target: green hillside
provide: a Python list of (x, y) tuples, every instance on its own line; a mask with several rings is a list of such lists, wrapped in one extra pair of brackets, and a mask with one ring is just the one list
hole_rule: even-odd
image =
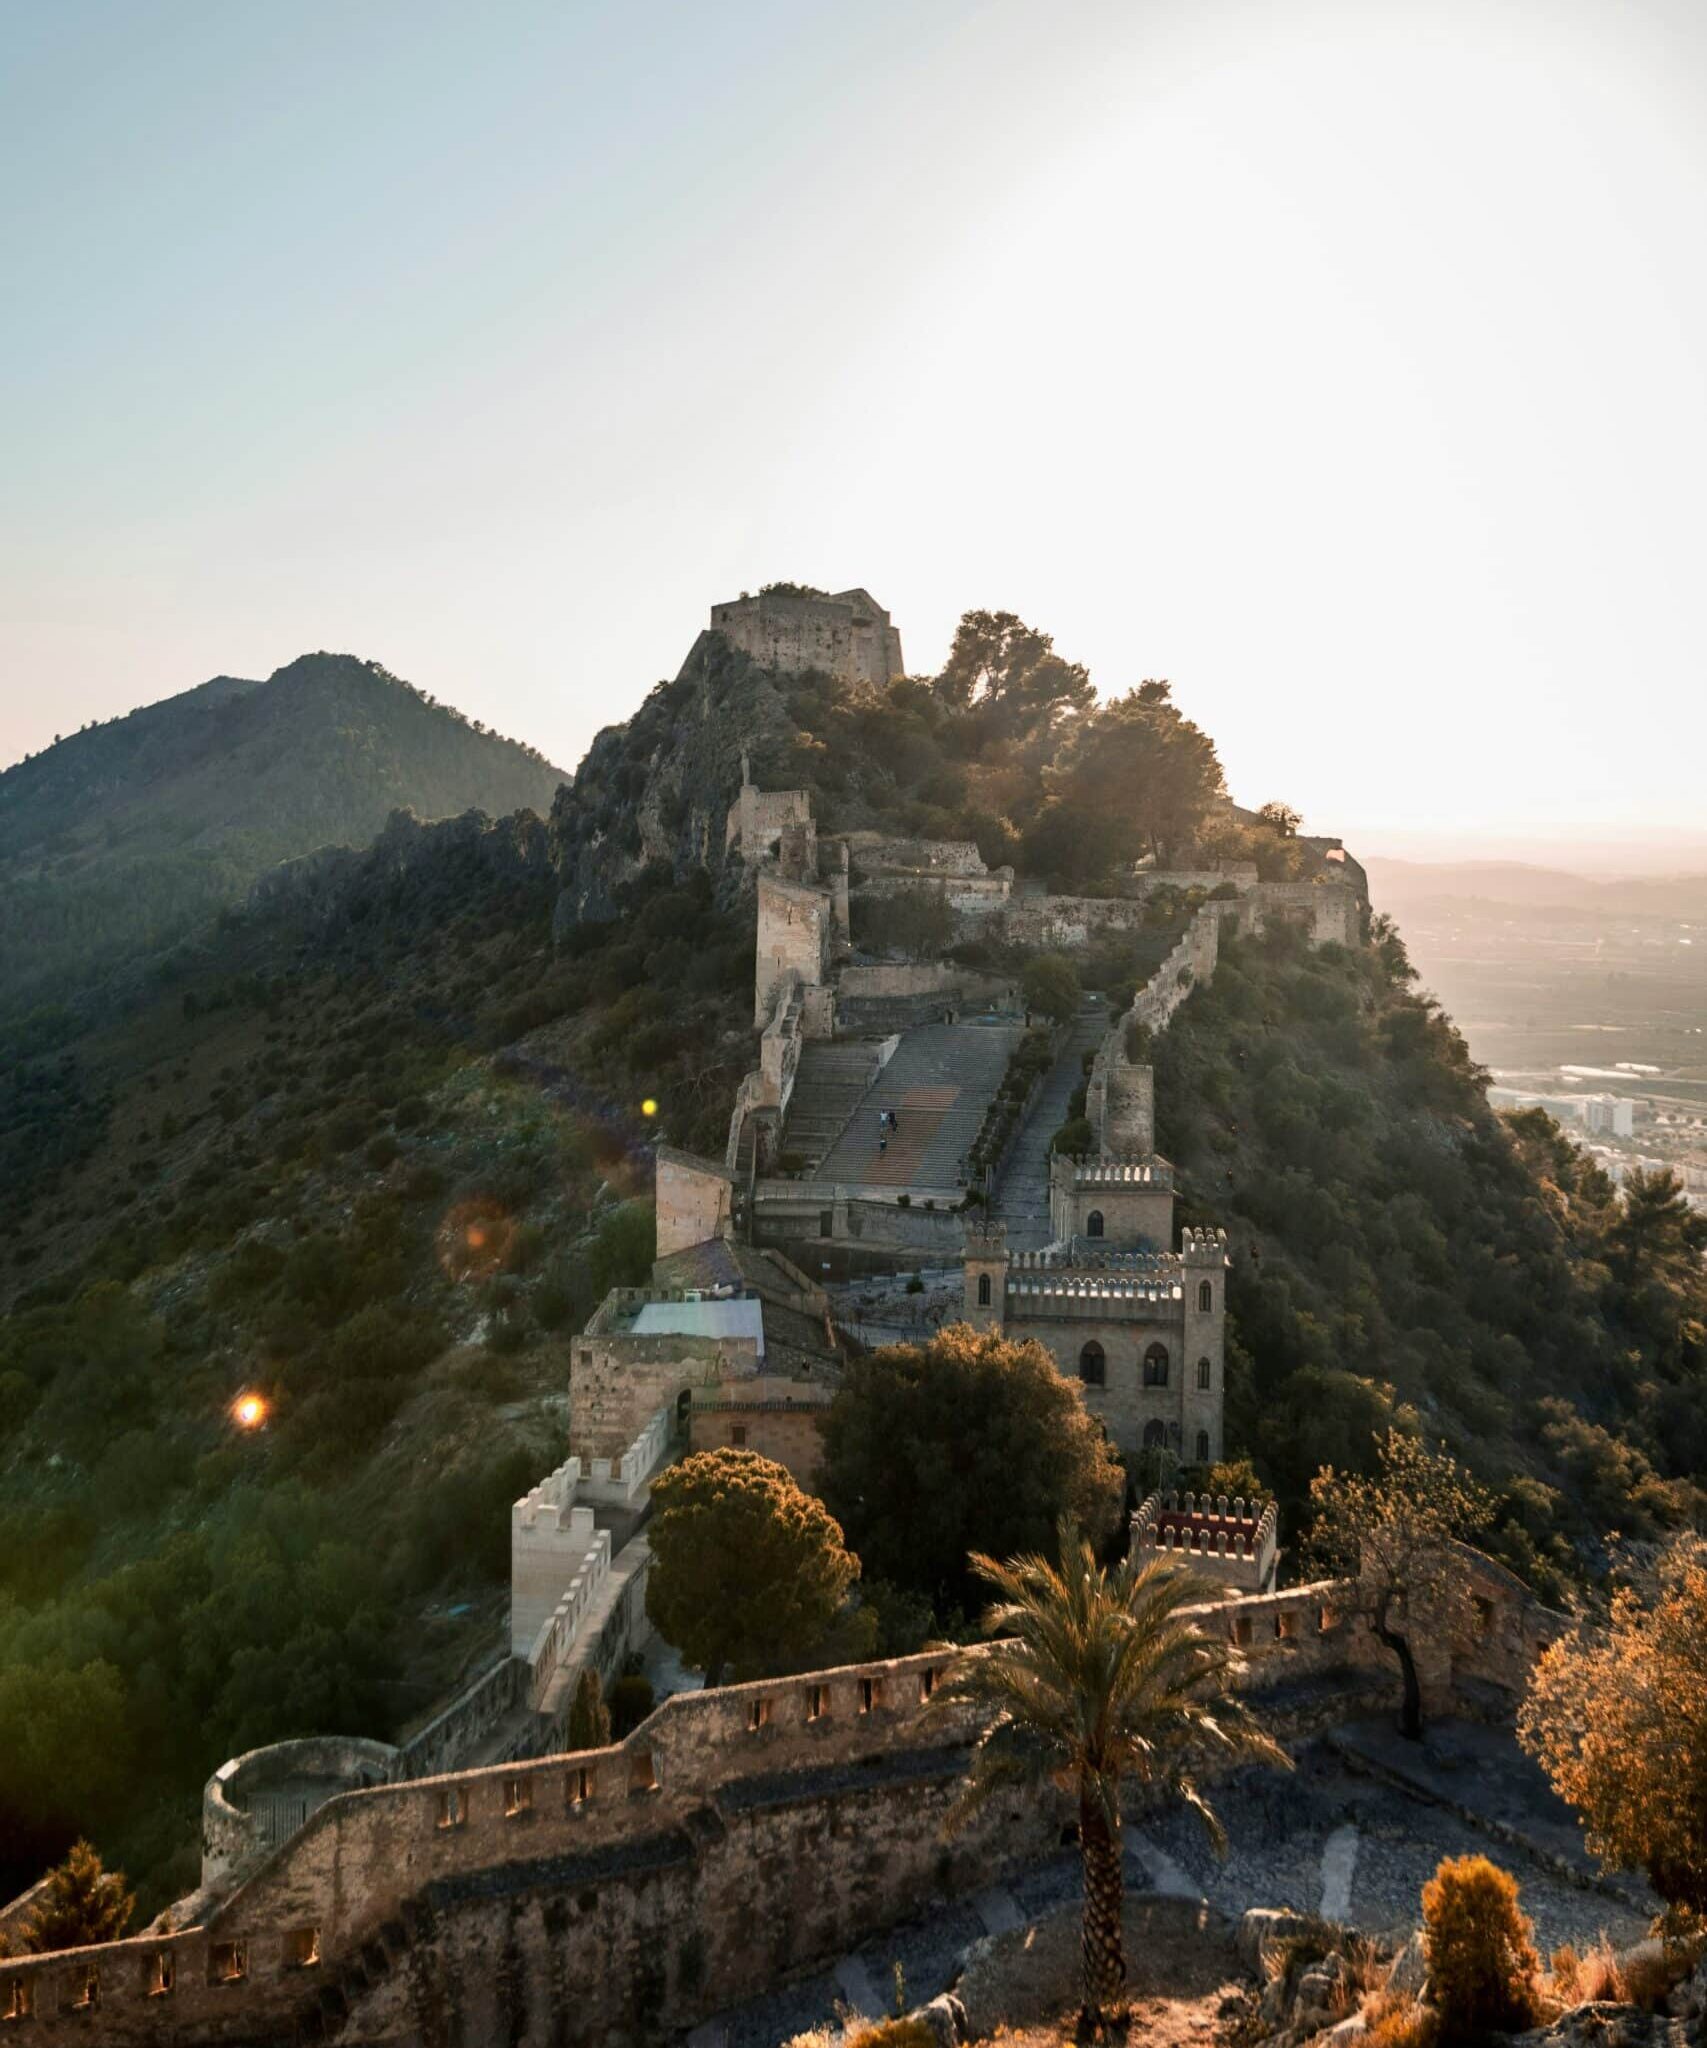
[(534, 751), (485, 731), (369, 662), (325, 653), (302, 657), (260, 684), (226, 676), (120, 719), (86, 728), (0, 774), (0, 1002), (9, 1013), (62, 997), (170, 944), (243, 895), (274, 864), (329, 844), (365, 846), (398, 808), (432, 819), (477, 809), (499, 816), (524, 807), (546, 812), (562, 776)]
[[(1215, 750), (1159, 685), (1099, 705), (1041, 634), (973, 614), (943, 675), (869, 692), (761, 672), (714, 638), (626, 724), (604, 733), (545, 818), (391, 820), (372, 848), (309, 864), (186, 942), (128, 998), (14, 1042), (0, 1079), (0, 1881), (26, 1878), (84, 1828), (162, 1903), (194, 1875), (197, 1790), (210, 1767), (248, 1745), (311, 1730), (398, 1732), (494, 1641), (502, 1617), (507, 1501), (563, 1454), (567, 1337), (609, 1284), (647, 1271), (651, 1138), (718, 1153), (752, 1044), (753, 909), (721, 855), (744, 743), (762, 781), (806, 780), (828, 821), (968, 835), (1027, 874), (1106, 883), (1139, 846), (1212, 840), (1284, 873), (1290, 841), (1221, 812)], [(1449, 1438), (1500, 1494), (1501, 1552), (1544, 1589), (1598, 1570), (1604, 1529), (1655, 1530), (1700, 1511), (1706, 1297), (1692, 1233), (1658, 1189), (1628, 1212), (1541, 1118), (1496, 1119), (1456, 1031), (1411, 992), (1401, 947), (1308, 953), (1286, 938), (1228, 946), (1214, 983), (1193, 993), (1156, 1051), (1162, 1146), (1181, 1164), (1189, 1221), (1223, 1221), (1232, 1235), (1229, 1445), (1282, 1490), (1294, 1546), (1310, 1472), (1368, 1456), (1370, 1425), (1401, 1405)], [(304, 744), (351, 806), (397, 754), (350, 717)], [(335, 662), (321, 702), (392, 707), (410, 732), (431, 709), (373, 670)], [(245, 761), (263, 763), (256, 699), (289, 709), (275, 682), (217, 690), (195, 719), (244, 717)], [(159, 751), (157, 784), (181, 773), (198, 830), (212, 831), (217, 782)], [(91, 860), (102, 813), (91, 773), (69, 832)], [(250, 1390), (270, 1404), (266, 1429), (240, 1430), (231, 1403)]]

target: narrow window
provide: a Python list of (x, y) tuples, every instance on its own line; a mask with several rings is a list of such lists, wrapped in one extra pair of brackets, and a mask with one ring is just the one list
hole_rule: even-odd
[(1494, 1619), (1494, 1608), (1492, 1602), (1484, 1597), (1474, 1595), (1474, 1616), (1475, 1630), (1478, 1635), (1485, 1635), (1491, 1630)]
[(0, 2011), (0, 2018), (10, 2021), (31, 2018), (34, 2008), (34, 1984), (31, 1978), (16, 1976), (9, 1980), (3, 2011)]
[(749, 1714), (749, 1728), (751, 1732), (758, 1732), (768, 1725), (771, 1717), (771, 1703), (767, 1698), (755, 1699), (751, 1704)]
[(871, 1678), (862, 1678), (859, 1683), (859, 1713), (868, 1715), (880, 1703), (881, 1697), (880, 1682)]
[(979, 1307), (987, 1307), (991, 1305), (992, 1295), (992, 1287), (991, 1276), (987, 1273), (982, 1273), (978, 1276), (977, 1299)]
[(738, 1424), (731, 1426), (730, 1435), (731, 1447), (745, 1447), (747, 1443), (747, 1426)]
[(594, 1794), (595, 1774), (590, 1767), (578, 1767), (569, 1772), (567, 1780), (568, 1800), (571, 1807), (581, 1807), (590, 1801)]
[(1165, 1347), (1159, 1343), (1153, 1343), (1145, 1352), (1143, 1370), (1143, 1382), (1146, 1387), (1166, 1387), (1169, 1383), (1169, 1355)]
[(69, 1971), (65, 1981), (65, 2005), (72, 2010), (90, 2010), (98, 2006), (100, 2001), (99, 1975), (95, 1967), (83, 1966)]
[(807, 1722), (814, 1722), (827, 1717), (829, 1710), (829, 1689), (827, 1685), (815, 1684), (807, 1688)]
[(648, 1750), (635, 1752), (630, 1760), (629, 1788), (632, 1793), (643, 1793), (658, 1789), (659, 1783), (656, 1773), (652, 1753)]
[(144, 1995), (151, 1998), (169, 1995), (173, 1991), (175, 1980), (175, 1956), (171, 1949), (153, 1951), (144, 1961)]
[(1211, 1313), (1214, 1305), (1213, 1284), (1207, 1279), (1199, 1282), (1198, 1293), (1198, 1310), (1203, 1313)]
[(1295, 1614), (1290, 1611), (1281, 1611), (1275, 1615), (1274, 1632), (1277, 1640), (1290, 1640), (1295, 1638), (1297, 1630), (1297, 1619)]
[(442, 1830), (458, 1828), (464, 1825), (467, 1819), (467, 1789), (458, 1785), (442, 1789), (438, 1796), (437, 1827)]
[(319, 1929), (311, 1926), (295, 1929), (287, 1933), (284, 1944), (284, 1966), (288, 1969), (302, 1969), (316, 1966), (320, 1960)]
[(1318, 1627), (1320, 1633), (1328, 1633), (1338, 1626), (1338, 1617), (1335, 1611), (1329, 1606), (1323, 1606), (1319, 1611)]
[(1201, 1465), (1207, 1465), (1210, 1461), (1210, 1441), (1208, 1431), (1198, 1430), (1196, 1437), (1195, 1454), (1196, 1462)]
[(247, 1974), (245, 1945), (235, 1942), (213, 1943), (209, 1950), (208, 1981), (214, 1984), (240, 1982)]
[(1104, 1235), (1104, 1216), (1100, 1210), (1092, 1210), (1088, 1215), (1086, 1221), (1086, 1236), (1095, 1239), (1101, 1239)]
[(1106, 1384), (1106, 1360), (1103, 1347), (1094, 1340), (1083, 1346), (1079, 1360), (1079, 1376), (1085, 1385), (1102, 1386)]
[(920, 1703), (928, 1702), (935, 1691), (937, 1674), (933, 1668), (926, 1668), (921, 1675), (920, 1684)]
[(1212, 1383), (1212, 1369), (1211, 1362), (1206, 1356), (1197, 1361), (1197, 1386), (1200, 1391), (1210, 1390)]
[(516, 1818), (531, 1811), (533, 1800), (533, 1785), (531, 1776), (516, 1775), (506, 1778), (504, 1792), (504, 1810), (507, 1818)]
[(1233, 1630), (1233, 1640), (1238, 1647), (1249, 1647), (1252, 1640), (1252, 1626), (1248, 1617), (1235, 1620)]

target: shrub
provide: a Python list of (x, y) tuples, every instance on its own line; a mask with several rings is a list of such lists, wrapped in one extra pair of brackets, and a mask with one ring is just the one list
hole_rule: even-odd
[(1519, 2032), (1537, 2021), (1536, 1984), (1540, 1968), (1530, 1922), (1518, 1905), (1518, 1882), (1483, 1856), (1444, 1859), (1422, 1893), (1425, 1950), (1429, 1968), (1430, 1999), (1449, 2038), (1464, 2040), (1492, 2030)]

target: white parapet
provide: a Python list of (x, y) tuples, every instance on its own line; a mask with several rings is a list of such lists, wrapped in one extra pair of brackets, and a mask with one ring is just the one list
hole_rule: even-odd
[(608, 1558), (609, 1538), (595, 1529), (593, 1508), (576, 1500), (582, 1484), (579, 1458), (570, 1458), (512, 1506), (511, 1654), (527, 1657), (543, 1625), (551, 1618), (573, 1582), (582, 1575), (589, 1555), (602, 1543)]
[(579, 1481), (578, 1499), (627, 1509), (637, 1505), (654, 1473), (669, 1457), (674, 1447), (675, 1417), (673, 1408), (667, 1404), (658, 1409), (619, 1459), (591, 1458), (586, 1476)]

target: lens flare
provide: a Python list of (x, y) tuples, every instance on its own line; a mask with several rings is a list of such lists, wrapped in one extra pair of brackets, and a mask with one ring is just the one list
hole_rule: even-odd
[(268, 1415), (268, 1404), (259, 1393), (247, 1392), (238, 1396), (232, 1404), (230, 1412), (233, 1420), (239, 1427), (247, 1431), (253, 1431), (264, 1425)]
[(641, 1103), (641, 1111), (643, 1116), (649, 1119), (655, 1117), (657, 1113), (658, 1105), (655, 1098), (648, 1097)]

